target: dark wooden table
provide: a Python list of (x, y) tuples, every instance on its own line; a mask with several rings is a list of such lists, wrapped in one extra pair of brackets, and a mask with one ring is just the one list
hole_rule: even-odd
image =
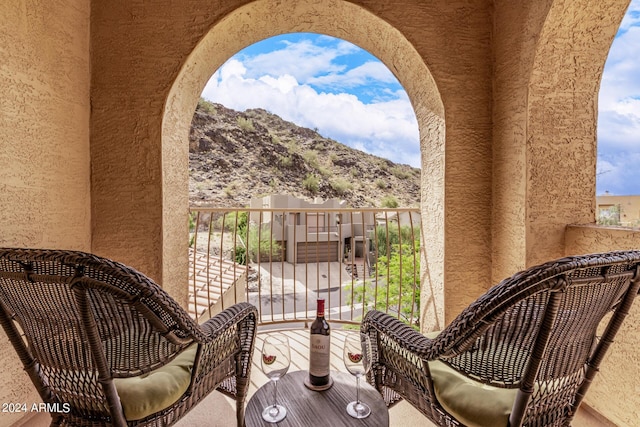
[(388, 410), (380, 394), (362, 378), (360, 382), (360, 400), (371, 408), (371, 414), (365, 419), (355, 419), (348, 415), (346, 411), (347, 404), (356, 399), (356, 377), (346, 373), (331, 371), (334, 384), (330, 389), (320, 392), (312, 391), (303, 384), (308, 371), (295, 371), (287, 374), (278, 382), (277, 393), (278, 403), (286, 407), (287, 415), (285, 419), (276, 424), (265, 422), (262, 418), (262, 412), (265, 407), (273, 403), (273, 384), (269, 382), (256, 391), (247, 404), (245, 416), (247, 427), (268, 426), (291, 426), (295, 427), (328, 425), (333, 427), (342, 426), (368, 426), (383, 427), (389, 425), (389, 417)]

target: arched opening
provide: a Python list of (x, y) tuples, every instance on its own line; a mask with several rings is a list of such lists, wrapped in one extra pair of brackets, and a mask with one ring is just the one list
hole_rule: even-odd
[[(210, 78), (201, 96), (190, 133), (190, 202), (191, 206), (244, 207), (254, 198), (285, 193), (300, 199), (343, 199), (346, 207), (389, 208), (417, 208), (419, 203), (420, 153), (418, 128), (415, 113), (403, 87), (387, 67), (372, 54), (345, 40), (318, 33), (287, 33), (260, 41), (234, 54)], [(233, 153), (243, 159), (230, 169), (223, 160), (211, 165), (211, 156), (225, 158)], [(242, 140), (226, 133), (226, 127), (238, 125), (243, 120), (239, 130), (252, 133)], [(318, 183), (313, 191), (306, 189), (301, 181), (304, 175)], [(265, 127), (269, 129), (266, 143), (259, 138)], [(264, 119), (263, 112), (273, 115), (273, 121)], [(326, 153), (333, 141), (341, 144)], [(256, 118), (261, 125), (256, 129), (251, 126)], [(307, 129), (294, 130), (287, 123)], [(252, 179), (241, 178), (244, 170)], [(354, 154), (353, 158), (336, 159)], [(263, 152), (258, 159), (252, 155)], [(347, 184), (341, 189), (340, 182)]]
[(609, 225), (636, 228), (640, 227), (640, 170), (637, 166), (640, 161), (640, 144), (637, 137), (640, 132), (640, 87), (638, 79), (640, 75), (640, 63), (637, 58), (640, 51), (640, 1), (632, 0), (609, 51), (603, 72), (598, 101), (598, 155), (596, 181), (596, 222), (601, 225)]
[(209, 78), (228, 58), (243, 48), (256, 42), (278, 34), (303, 31), (322, 33), (350, 41), (377, 56), (396, 76), (407, 92), (416, 113), (420, 135), (422, 176), (421, 203), (423, 240), (428, 237), (429, 245), (423, 245), (421, 265), (422, 300), (421, 305), (421, 323), (424, 331), (443, 326), (444, 316), (444, 109), (434, 80), (418, 52), (402, 34), (384, 21), (360, 7), (344, 1), (334, 1), (311, 5), (301, 1), (282, 3), (269, 0), (260, 0), (237, 9), (218, 22), (201, 41), (188, 58), (172, 87), (165, 105), (162, 134), (163, 202), (163, 259), (163, 277), (186, 276), (187, 267), (184, 255), (187, 251), (186, 228), (185, 219), (187, 215), (187, 138), (192, 115), (201, 92)]
[[(585, 0), (570, 2), (555, 0), (545, 15), (532, 60), (531, 71), (527, 86), (526, 136), (523, 142), (526, 163), (523, 224), (527, 265), (535, 265), (545, 260), (572, 254), (607, 251), (629, 247), (637, 248), (637, 237), (594, 227), (596, 216), (596, 182), (598, 90), (610, 47), (628, 5), (628, 0), (609, 2), (592, 2)], [(637, 386), (638, 370), (635, 364), (626, 364), (639, 337), (635, 329), (622, 330), (617, 339), (623, 345), (609, 356), (607, 374), (596, 377), (584, 402), (616, 424), (633, 424), (637, 399), (629, 398)], [(628, 321), (632, 322), (638, 317), (637, 310), (633, 310)], [(572, 226), (572, 224), (587, 224), (591, 226)]]
[(595, 217), (596, 169), (597, 148), (596, 125), (598, 92), (603, 69), (612, 40), (628, 3), (607, 4), (584, 1), (572, 2), (554, 1), (546, 15), (532, 61), (532, 69), (528, 84), (527, 105), (526, 165), (526, 210), (525, 214), (526, 264), (528, 266), (565, 255), (565, 229), (567, 224), (593, 224)]

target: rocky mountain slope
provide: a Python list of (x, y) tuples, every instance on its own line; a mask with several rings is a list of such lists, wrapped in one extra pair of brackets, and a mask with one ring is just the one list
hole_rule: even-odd
[(388, 160), (358, 151), (336, 141), (322, 137), (316, 131), (298, 126), (262, 109), (251, 109), (241, 113), (201, 99), (192, 120), (189, 144), (189, 195), (192, 206), (247, 207), (251, 198), (274, 194), (289, 194), (306, 200), (336, 198), (346, 200), (349, 207), (418, 207), (420, 195), (420, 170), (406, 165), (396, 164)]

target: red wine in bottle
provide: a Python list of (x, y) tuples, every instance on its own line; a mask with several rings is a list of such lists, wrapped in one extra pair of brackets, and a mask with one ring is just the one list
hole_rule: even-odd
[(328, 385), (330, 378), (330, 327), (324, 316), (324, 311), (325, 299), (317, 299), (317, 316), (311, 325), (310, 332), (309, 383), (314, 387), (322, 387)]

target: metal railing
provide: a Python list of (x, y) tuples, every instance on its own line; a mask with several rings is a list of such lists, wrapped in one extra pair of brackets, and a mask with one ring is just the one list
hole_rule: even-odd
[(325, 298), (326, 316), (330, 321), (357, 325), (365, 311), (376, 307), (418, 328), (420, 288), (420, 217), (417, 209), (255, 209), (194, 208), (190, 209), (190, 241), (189, 309), (195, 319), (202, 320), (239, 301), (247, 301), (258, 307), (260, 325), (293, 322), (307, 322), (315, 317), (316, 299)]

